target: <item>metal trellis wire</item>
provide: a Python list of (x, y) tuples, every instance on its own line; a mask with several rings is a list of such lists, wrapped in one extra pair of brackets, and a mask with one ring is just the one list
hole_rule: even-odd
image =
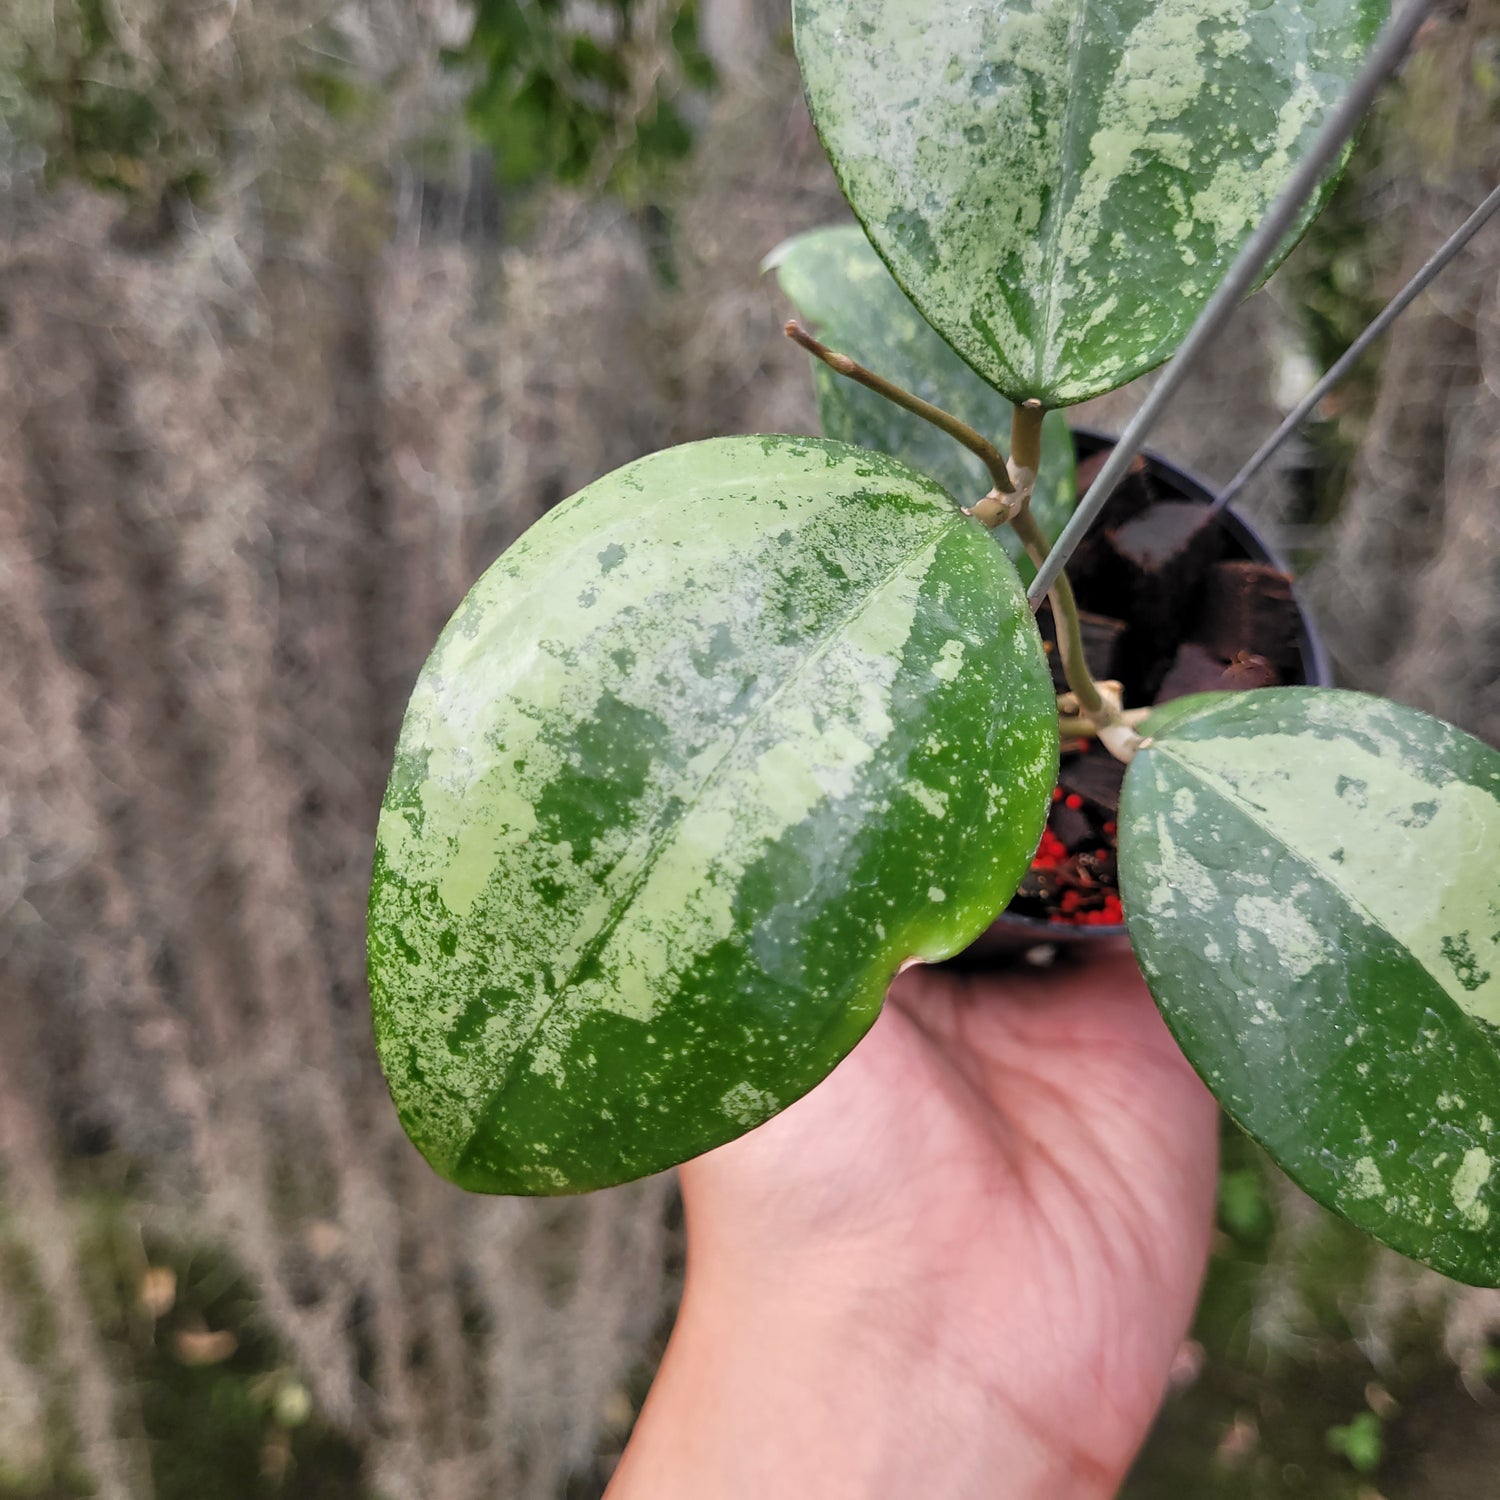
[(1231, 502), (1274, 454), (1366, 351), (1451, 261), (1500, 208), (1500, 186), (1496, 187), (1424, 264), (1291, 411), (1224, 488), (1212, 507), (1215, 513)]

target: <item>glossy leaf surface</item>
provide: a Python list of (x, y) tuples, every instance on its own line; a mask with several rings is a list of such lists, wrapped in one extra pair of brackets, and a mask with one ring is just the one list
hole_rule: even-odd
[(485, 573), (445, 630), (415, 686), (381, 816), (370, 909), (369, 957), (378, 1047), (405, 1128), (436, 1169), (466, 1188), (552, 1194), (593, 1188), (654, 1172), (741, 1134), (806, 1092), (832, 1069), (875, 1019), (891, 974), (908, 955), (938, 959), (966, 945), (1008, 900), (1040, 835), (1057, 760), (1056, 712), (1039, 638), (1009, 560), (936, 484), (888, 458), (823, 440), (772, 437), (715, 440), (662, 452), (606, 476), (546, 515)]
[(1383, 0), (848, 0), (794, 0), (796, 44), (812, 114), (847, 197), (883, 258), (926, 317), (975, 369), (1016, 402), (1035, 396), (1049, 406), (1072, 403), (1120, 385), (1170, 356), (1355, 71), (1387, 8)]
[[(775, 270), (784, 293), (825, 342), (970, 425), (1004, 451), (1011, 425), (1012, 406), (952, 350), (918, 312), (857, 226), (847, 225), (811, 231), (787, 240), (768, 257), (765, 268)], [(991, 479), (981, 461), (944, 432), (810, 358), (824, 435), (890, 454), (935, 479), (966, 504), (973, 504), (991, 488)], [(1060, 533), (1076, 501), (1075, 458), (1071, 434), (1061, 413), (1049, 413), (1043, 428), (1043, 464), (1031, 507), (1049, 542)], [(995, 532), (1028, 584), (1035, 570), (1011, 528), (1003, 527)]]
[(1304, 1189), (1384, 1242), (1461, 1280), (1500, 1283), (1500, 866), (1500, 755), (1470, 736), (1417, 712), (1356, 693), (1288, 688), (1182, 700), (1152, 718), (1144, 730), (1153, 743), (1130, 764), (1120, 811), (1120, 874), (1129, 934), (1153, 993), (1185, 1052), (1225, 1107)]

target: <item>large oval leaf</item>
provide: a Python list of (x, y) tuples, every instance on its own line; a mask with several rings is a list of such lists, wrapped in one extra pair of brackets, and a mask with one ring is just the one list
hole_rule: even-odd
[[(764, 268), (776, 270), (782, 290), (825, 341), (929, 402), (958, 417), (1003, 449), (1013, 415), (1011, 405), (962, 361), (919, 313), (856, 225), (811, 230), (786, 241), (768, 256)], [(983, 463), (949, 435), (812, 358), (813, 377), (824, 435), (893, 455), (936, 480), (969, 505), (989, 491), (992, 482)], [(1043, 424), (1042, 465), (1031, 508), (1049, 543), (1061, 532), (1076, 502), (1075, 457), (1071, 434), (1061, 413), (1049, 413)], [(1011, 527), (995, 532), (1028, 584), (1036, 571)]]
[(404, 1126), (436, 1169), (467, 1188), (547, 1194), (597, 1187), (662, 1169), (744, 1132), (818, 1083), (873, 1022), (892, 972), (910, 954), (934, 960), (962, 948), (1008, 900), (1040, 835), (1056, 762), (1056, 712), (1039, 639), (1009, 561), (937, 485), (887, 458), (823, 440), (773, 437), (715, 440), (662, 452), (608, 475), (545, 516), (482, 577), (439, 639), (411, 697), (380, 822), (370, 910), (369, 957), (378, 1046)]
[(1466, 1282), (1500, 1283), (1500, 877), (1500, 756), (1477, 740), (1424, 715), (1361, 694), (1292, 688), (1183, 700), (1149, 720), (1150, 747), (1137, 755), (1125, 779), (1120, 812), (1120, 876), (1129, 933), (1152, 991), (1185, 1052), (1228, 1110), (1310, 1194), (1397, 1249)]
[(1072, 403), (1116, 387), (1171, 355), (1356, 69), (1386, 9), (1386, 0), (891, 0), (794, 0), (796, 42), (811, 111), (848, 199), (904, 289), (968, 362), (1015, 402), (1035, 396), (1049, 406)]

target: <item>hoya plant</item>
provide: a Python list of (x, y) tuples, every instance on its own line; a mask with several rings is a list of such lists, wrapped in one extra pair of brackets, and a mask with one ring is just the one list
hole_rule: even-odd
[[(1357, 74), (1385, 15), (1378, 0), (796, 0), (795, 35), (811, 111), (859, 224), (799, 238), (771, 258), (801, 316), (864, 363), (791, 326), (813, 355), (826, 437), (730, 437), (670, 449), (613, 472), (549, 512), (480, 578), (437, 642), (412, 694), (379, 824), (368, 924), (377, 1045), (405, 1129), (436, 1170), (465, 1188), (496, 1193), (576, 1193), (658, 1171), (745, 1133), (817, 1085), (870, 1027), (900, 966), (956, 955), (1006, 906), (1042, 838), (1065, 733), (1127, 763), (1118, 816), (1119, 878), (1129, 936), (1156, 1001), (1189, 1058), (1228, 1111), (1312, 1195), (1395, 1248), (1468, 1282), (1500, 1283), (1500, 902), (1492, 856), (1500, 831), (1500, 754), (1432, 718), (1359, 694), (1299, 686), (1186, 697), (1153, 712), (1090, 675), (1068, 576), (1043, 560), (1072, 508), (1073, 449), (1058, 409), (1121, 385), (1173, 355)], [(1023, 581), (1040, 567), (1069, 691), (1059, 696)], [(1319, 205), (1316, 193), (1272, 248), (1283, 254)]]

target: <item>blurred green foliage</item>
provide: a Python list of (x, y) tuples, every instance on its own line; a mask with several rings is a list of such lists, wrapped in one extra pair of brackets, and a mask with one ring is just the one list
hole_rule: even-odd
[(1371, 1474), (1379, 1467), (1383, 1450), (1383, 1431), (1380, 1417), (1372, 1411), (1358, 1412), (1347, 1424), (1331, 1427), (1327, 1434), (1327, 1443), (1331, 1452), (1343, 1455), (1359, 1474)]
[[(95, 1187), (69, 1205), (79, 1228), (82, 1284), (102, 1347), (129, 1400), (116, 1416), (143, 1439), (153, 1500), (366, 1500), (369, 1495), (359, 1449), (323, 1418), (291, 1359), (265, 1325), (253, 1289), (231, 1257), (217, 1249), (177, 1242), (144, 1230), (129, 1200)], [(0, 1459), (0, 1500), (84, 1500), (98, 1491), (83, 1454), (76, 1418), (76, 1396), (60, 1345), (56, 1317), (34, 1260), (0, 1199), (0, 1292), (23, 1319), (18, 1352), (33, 1372), (43, 1400), (44, 1426), (22, 1463), (13, 1452)]]
[(468, 100), (467, 117), (472, 134), (492, 151), (499, 179), (510, 186), (549, 179), (636, 194), (657, 170), (685, 156), (692, 146), (689, 99), (714, 84), (713, 68), (699, 43), (696, 0), (606, 0), (585, 9), (561, 0), (478, 0), (474, 30), (466, 46), (447, 55), (453, 64), (475, 68), (479, 78)]
[(1216, 1233), (1207, 1278), (1192, 1332), (1158, 1423), (1122, 1493), (1122, 1500), (1301, 1500), (1445, 1500), (1477, 1493), (1463, 1487), (1469, 1450), (1488, 1441), (1498, 1416), (1463, 1385), (1443, 1350), (1441, 1303), (1412, 1296), (1393, 1302), (1381, 1336), (1372, 1338), (1368, 1319), (1382, 1263), (1387, 1279), (1401, 1263), (1346, 1223), (1289, 1191), (1275, 1166), (1237, 1128), (1225, 1123)]
[(211, 164), (223, 149), (227, 122), (220, 112), (187, 112), (175, 106), (184, 86), (171, 61), (132, 46), (123, 35), (117, 11), (103, 0), (54, 0), (44, 14), (29, 0), (17, 0), (16, 9), (0, 22), (0, 132), (41, 148), (45, 178), (52, 183), (66, 178), (135, 196), (159, 198), (165, 191), (196, 199), (208, 185)]
[[(154, 1500), (361, 1500), (367, 1493), (358, 1449), (323, 1420), (293, 1364), (264, 1324), (253, 1289), (227, 1254), (216, 1249), (175, 1243), (140, 1231), (124, 1204), (104, 1202), (97, 1205), (90, 1238), (83, 1242), (97, 1328), (127, 1373), (151, 1456)], [(148, 1266), (156, 1274), (170, 1273), (171, 1306), (152, 1310), (142, 1305), (142, 1276)]]
[[(172, 197), (197, 202), (268, 131), (294, 150), (296, 176), (312, 171), (296, 140), (321, 140), (330, 159), (343, 159), (374, 137), (396, 75), (410, 79), (439, 61), (433, 32), (415, 24), (404, 38), (385, 38), (390, 56), (378, 63), (339, 29), (345, 22), (310, 0), (278, 0), (251, 13), (238, 6), (194, 6), (190, 0), (4, 0), (0, 5), (0, 171), (17, 159), (39, 165), (48, 183), (70, 180), (121, 193), (150, 212)], [(473, 32), (462, 46), (442, 52), (441, 60), (473, 79), (464, 111), (470, 139), (491, 151), (501, 183), (512, 186), (555, 180), (639, 200), (661, 171), (690, 151), (702, 97), (714, 85), (714, 70), (700, 44), (695, 0), (475, 0)], [(363, 33), (351, 11), (351, 35)]]

